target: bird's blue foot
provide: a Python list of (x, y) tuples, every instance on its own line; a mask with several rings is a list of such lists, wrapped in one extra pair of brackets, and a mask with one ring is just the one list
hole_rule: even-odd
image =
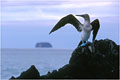
[(80, 46), (82, 47), (86, 45), (88, 42), (87, 40), (86, 43), (82, 43)]
[(85, 42), (88, 43), (88, 41)]
[(87, 43), (82, 43), (80, 46), (82, 47), (86, 45), (88, 43), (86, 42)]

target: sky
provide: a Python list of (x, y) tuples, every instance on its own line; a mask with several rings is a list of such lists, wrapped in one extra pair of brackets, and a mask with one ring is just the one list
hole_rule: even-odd
[[(100, 29), (96, 38), (98, 40), (107, 38), (112, 40), (119, 44), (119, 0), (1, 0), (1, 25), (2, 43), (2, 48), (35, 48), (35, 44), (39, 42), (50, 42), (53, 46), (53, 48), (67, 48), (71, 49), (76, 48), (80, 41), (80, 34), (82, 33), (77, 32), (77, 31), (72, 25), (68, 24), (64, 27), (56, 31), (49, 35), (49, 33), (56, 23), (63, 17), (69, 14), (74, 14), (72, 15), (80, 14), (84, 14), (86, 13), (90, 15), (91, 22), (92, 21), (95, 19), (99, 19), (100, 21)], [(75, 18), (79, 19), (82, 23), (84, 22), (83, 18), (77, 17)], [(92, 39), (92, 33), (91, 36), (89, 40), (91, 43)]]

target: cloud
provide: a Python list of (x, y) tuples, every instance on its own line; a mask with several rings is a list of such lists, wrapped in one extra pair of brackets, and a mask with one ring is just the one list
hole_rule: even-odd
[[(2, 21), (22, 21), (37, 20), (52, 20), (50, 19), (54, 20), (58, 19), (62, 16), (58, 15), (56, 15), (48, 13), (45, 12), (39, 9), (33, 8), (35, 9), (30, 10), (32, 9), (29, 9), (33, 7), (26, 6), (22, 7), (24, 6), (21, 7), (17, 8), (19, 7), (16, 8), (14, 7), (11, 12), (9, 9), (6, 11), (4, 10), (2, 13)], [(21, 9), (21, 10), (17, 10), (20, 9)], [(23, 12), (22, 10), (23, 9)]]
[[(111, 6), (113, 6), (119, 3), (116, 2), (110, 2), (114, 0), (102, 2), (99, 0), (100, 1), (91, 0), (94, 2), (85, 2), (89, 0), (82, 1), (80, 0), (74, 0), (74, 1), (72, 0), (68, 1), (64, 0), (60, 0), (51, 2), (50, 0), (40, 1), (42, 0), (16, 0), (18, 1), (14, 0), (4, 0), (6, 1), (2, 1), (3, 5), (2, 10), (2, 21), (20, 21), (37, 20), (57, 20), (66, 15), (67, 14), (72, 13), (76, 14), (77, 13), (89, 13), (93, 18), (96, 17), (104, 17), (109, 16), (109, 17), (113, 16), (111, 17), (116, 17), (116, 14), (114, 14), (110, 13), (114, 7)], [(58, 3), (59, 2), (61, 3)]]
[[(113, 2), (97, 2), (87, 3), (83, 2), (85, 3), (81, 2), (83, 3), (68, 3), (70, 4), (63, 3), (59, 5), (53, 5), (48, 7), (51, 8), (57, 8), (57, 9), (61, 8), (66, 9), (79, 8), (92, 7), (100, 7), (98, 6), (103, 7), (109, 5), (113, 4), (111, 3)], [(44, 8), (44, 7), (43, 6), (43, 8)], [(46, 8), (46, 7), (45, 6), (45, 8)]]
[(1, 0), (3, 6), (17, 6), (30, 5), (54, 5), (58, 4), (56, 5), (61, 4), (69, 4), (74, 3), (72, 4), (76, 3), (74, 4), (78, 3), (76, 4), (80, 3), (78, 4), (85, 3), (90, 3), (99, 2), (97, 3), (102, 2), (119, 2), (119, 0), (101, 0), (103, 1), (99, 0)]

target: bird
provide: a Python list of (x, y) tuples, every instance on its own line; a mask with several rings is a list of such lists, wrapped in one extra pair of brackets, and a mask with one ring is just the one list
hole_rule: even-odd
[[(90, 22), (90, 16), (87, 14), (75, 15), (75, 16), (72, 14), (70, 14), (60, 19), (59, 21), (53, 28), (50, 32), (49, 34), (50, 34), (55, 31), (64, 26), (67, 24), (71, 24), (72, 25), (76, 28), (78, 32), (81, 32), (81, 40), (79, 45), (81, 46), (81, 47), (86, 45), (88, 42), (88, 40), (92, 31), (93, 31), (93, 36), (92, 41), (94, 41), (98, 32), (98, 31), (100, 27), (100, 23), (98, 19), (93, 20), (95, 21)], [(75, 17), (78, 16), (84, 18), (84, 23), (83, 24)]]

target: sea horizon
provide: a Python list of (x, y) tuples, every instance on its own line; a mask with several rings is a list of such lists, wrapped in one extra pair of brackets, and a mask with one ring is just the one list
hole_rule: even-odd
[(71, 49), (62, 49), (46, 48), (2, 48), (1, 51), (1, 63), (2, 67), (1, 65), (2, 76), (1, 74), (2, 79), (8, 79), (12, 76), (16, 76), (15, 77), (19, 76), (21, 72), (26, 70), (27, 69), (32, 65), (35, 65), (38, 70), (39, 70), (40, 74), (40, 75), (44, 75), (47, 74), (48, 71), (50, 71), (61, 68), (63, 66), (69, 63), (69, 60), (72, 54), (73, 50)]

